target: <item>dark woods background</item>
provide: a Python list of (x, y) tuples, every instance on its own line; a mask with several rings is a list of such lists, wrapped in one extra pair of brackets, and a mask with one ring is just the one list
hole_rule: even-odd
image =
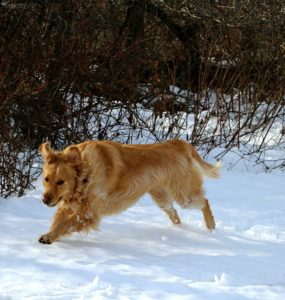
[[(173, 1), (144, 0), (132, 1), (71, 1), (5, 1), (1, 1), (0, 9), (0, 194), (7, 196), (14, 192), (20, 195), (31, 185), (40, 172), (37, 162), (39, 144), (48, 138), (57, 149), (87, 139), (109, 139), (130, 142), (146, 132), (155, 140), (182, 136), (198, 147), (206, 146), (206, 153), (221, 145), (228, 151), (243, 144), (244, 153), (267, 167), (262, 153), (266, 147), (264, 138), (257, 149), (251, 146), (255, 131), (263, 131), (267, 135), (275, 120), (284, 119), (285, 61), (285, 1), (230, 1), (205, 1), (201, 0)], [(192, 114), (195, 121), (185, 136), (185, 124), (181, 124), (181, 115)], [(213, 116), (218, 119), (216, 127), (210, 133), (205, 129)], [(275, 144), (280, 146), (284, 142), (285, 126)], [(167, 128), (161, 132), (161, 124), (167, 119)], [(147, 120), (142, 114), (143, 108), (148, 110)], [(276, 165), (284, 168), (284, 161), (278, 161)], [(231, 127), (233, 118), (236, 125)]]

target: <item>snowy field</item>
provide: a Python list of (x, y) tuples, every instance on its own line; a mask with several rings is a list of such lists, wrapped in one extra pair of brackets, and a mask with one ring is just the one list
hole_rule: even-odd
[(276, 172), (269, 174), (244, 171), (237, 168), (231, 171), (223, 170), (221, 180), (207, 180), (205, 186), (217, 224), (216, 230), (212, 233), (207, 231), (202, 221), (202, 214), (198, 211), (189, 211), (178, 208), (183, 224), (178, 226), (171, 225), (165, 215), (151, 201), (147, 194), (138, 204), (121, 215), (104, 219), (99, 232), (93, 232), (87, 236), (75, 234), (51, 245), (44, 245), (36, 242), (40, 234), (47, 232), (54, 209), (44, 206), (40, 201), (42, 189), (40, 181), (37, 189), (20, 198), (0, 199), (0, 299), (116, 299), (127, 300), (168, 299), (179, 300), (206, 299), (211, 300), (234, 299), (285, 300), (285, 200), (284, 173)]

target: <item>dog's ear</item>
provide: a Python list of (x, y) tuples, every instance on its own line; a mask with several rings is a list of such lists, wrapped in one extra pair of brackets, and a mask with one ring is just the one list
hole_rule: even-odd
[(81, 164), (81, 156), (80, 152), (78, 148), (74, 146), (67, 148), (66, 156), (66, 160), (69, 164), (73, 166), (77, 166)]
[(50, 143), (48, 142), (44, 142), (46, 143), (41, 144), (39, 148), (39, 151), (42, 156), (44, 160), (50, 163), (54, 161), (55, 161), (56, 156), (54, 151), (51, 147)]

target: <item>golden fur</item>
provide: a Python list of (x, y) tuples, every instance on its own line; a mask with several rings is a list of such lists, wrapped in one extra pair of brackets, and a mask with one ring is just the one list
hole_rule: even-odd
[(204, 175), (214, 178), (218, 178), (219, 164), (212, 165), (202, 160), (192, 145), (180, 140), (173, 140), (157, 144), (135, 145), (126, 145), (109, 141), (89, 141), (76, 145), (69, 146), (61, 152), (54, 151), (48, 143), (41, 144), (40, 151), (44, 159), (43, 174), (43, 182), (45, 190), (43, 196), (43, 202), (49, 206), (59, 205), (48, 233), (41, 236), (39, 242), (49, 244), (72, 232), (87, 231), (98, 228), (101, 219), (105, 216), (120, 213), (135, 204), (140, 197), (147, 193), (151, 195), (153, 200), (169, 217), (173, 224), (180, 224), (180, 219), (173, 205), (174, 201), (183, 208), (197, 208), (202, 210), (207, 229), (215, 229), (215, 222), (208, 201), (205, 197), (202, 185)]

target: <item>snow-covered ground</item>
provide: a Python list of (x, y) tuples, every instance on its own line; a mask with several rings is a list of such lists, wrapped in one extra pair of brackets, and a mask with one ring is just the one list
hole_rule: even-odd
[(54, 210), (43, 205), (40, 200), (42, 188), (39, 181), (37, 189), (20, 198), (0, 199), (0, 299), (119, 299), (126, 300), (171, 299), (176, 300), (211, 299), (256, 299), (281, 300), (285, 299), (285, 174), (278, 172), (266, 174), (235, 169), (231, 171), (224, 171), (220, 180), (207, 180), (205, 186), (217, 223), (217, 229), (211, 233), (204, 228), (201, 212), (178, 209), (183, 224), (178, 226), (171, 225), (165, 215), (151, 201), (148, 195), (144, 196), (137, 205), (120, 215), (104, 219), (99, 232), (93, 232), (87, 236), (75, 234), (51, 245), (44, 245), (37, 242), (39, 235), (47, 231)]

